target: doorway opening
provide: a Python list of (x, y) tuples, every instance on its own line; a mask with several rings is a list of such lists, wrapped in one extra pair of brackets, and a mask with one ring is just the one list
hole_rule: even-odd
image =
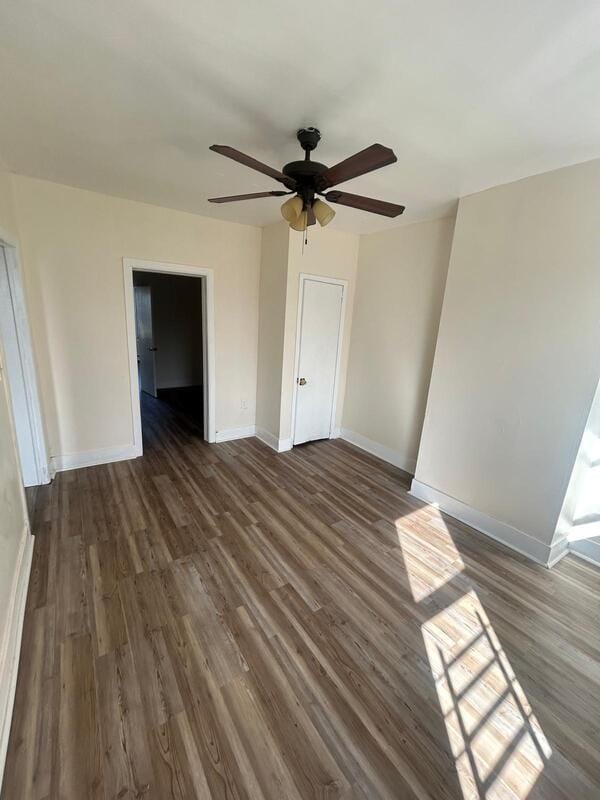
[[(140, 391), (161, 401), (153, 406), (157, 412), (165, 404), (172, 410), (188, 417), (194, 428), (204, 431), (204, 372), (202, 279), (190, 276), (184, 276), (135, 270), (134, 275), (135, 313), (136, 323), (136, 344)], [(144, 410), (142, 406), (142, 429), (144, 426)]]
[(131, 383), (132, 413), (134, 424), (134, 439), (137, 455), (143, 454), (142, 432), (147, 443), (151, 434), (155, 436), (183, 425), (190, 434), (199, 436), (209, 442), (214, 440), (214, 356), (212, 271), (198, 267), (125, 259), (126, 305)]
[(345, 311), (346, 281), (314, 275), (300, 274), (296, 357), (292, 429), (294, 446), (308, 442), (331, 438), (334, 433), (343, 328)]
[(50, 476), (34, 362), (27, 313), (16, 248), (0, 238), (0, 335), (3, 353), (3, 366), (2, 371), (7, 383), (15, 431), (22, 481), (25, 488), (49, 483)]

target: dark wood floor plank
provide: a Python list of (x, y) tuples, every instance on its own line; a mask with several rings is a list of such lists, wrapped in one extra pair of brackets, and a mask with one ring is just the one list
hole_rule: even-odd
[(166, 643), (175, 667), (177, 681), (204, 775), (211, 791), (208, 797), (220, 800), (252, 800), (263, 795), (258, 788), (255, 774), (241, 740), (241, 734), (237, 730), (225, 705), (223, 697), (206, 666), (206, 657), (194, 635), (193, 629), (182, 620), (174, 620), (165, 630)]
[(57, 634), (59, 642), (70, 636), (77, 636), (89, 632), (90, 594), (88, 582), (88, 562), (85, 543), (80, 535), (60, 539), (56, 542), (57, 550), (56, 606), (57, 612)]
[(1, 798), (5, 800), (171, 799), (224, 800), (379, 800), (597, 800), (600, 795), (600, 581), (598, 570), (569, 556), (550, 572), (529, 562), (409, 495), (410, 476), (339, 440), (309, 444), (278, 455), (255, 438), (208, 445), (197, 421), (153, 398), (143, 397), (143, 458), (59, 474), (51, 485), (27, 492), (35, 542), (14, 711)]
[(68, 636), (60, 646), (60, 691), (58, 737), (59, 764), (53, 765), (58, 772), (58, 795), (62, 798), (102, 798), (104, 794), (104, 764), (102, 753), (96, 697), (96, 680), (91, 635)]
[(279, 742), (284, 743), (289, 765), (302, 797), (338, 797), (348, 786), (345, 778), (294, 692), (272, 650), (272, 644), (254, 625), (246, 610), (242, 606), (233, 614), (228, 615), (228, 621), (249, 667), (253, 693), (259, 698), (270, 727)]
[(288, 745), (284, 742), (278, 742), (273, 735), (261, 711), (259, 701), (255, 694), (251, 683), (248, 679), (241, 677), (228, 683), (222, 690), (228, 710), (239, 733), (265, 797), (281, 798), (281, 800), (302, 800), (302, 796), (293, 779), (290, 768), (284, 755)]
[(158, 800), (191, 800), (195, 798), (201, 800), (211, 796), (188, 722), (184, 712), (180, 712), (161, 725), (154, 728), (151, 743), (152, 758), (155, 780), (152, 790), (152, 797)]
[[(14, 715), (7, 757), (8, 764), (14, 764), (13, 768), (5, 773), (3, 798), (40, 800), (50, 794), (52, 767), (52, 747), (57, 738), (58, 716), (56, 712), (56, 703), (58, 696), (58, 679), (56, 675), (55, 649), (54, 606), (45, 606), (31, 612), (23, 634), (22, 647), (29, 657), (22, 662), (15, 698)], [(34, 714), (27, 711), (33, 708), (38, 711)]]
[(147, 729), (140, 689), (129, 645), (123, 645), (98, 658), (96, 663), (97, 691), (103, 758), (104, 788), (106, 798), (135, 798), (147, 795), (154, 777), (146, 733)]
[(127, 635), (119, 591), (119, 571), (117, 565), (116, 543), (99, 541), (88, 548), (88, 559), (90, 579), (92, 584), (92, 611), (93, 627), (95, 634), (95, 651), (98, 656), (102, 656), (119, 646), (127, 642)]

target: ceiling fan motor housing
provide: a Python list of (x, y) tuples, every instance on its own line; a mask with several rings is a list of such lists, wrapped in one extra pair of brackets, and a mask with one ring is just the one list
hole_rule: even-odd
[(317, 127), (301, 128), (297, 133), (297, 138), (305, 152), (305, 159), (300, 161), (294, 161), (285, 165), (282, 170), (284, 174), (297, 182), (296, 193), (303, 199), (306, 207), (311, 204), (318, 186), (318, 177), (328, 169), (326, 165), (310, 160), (310, 152), (316, 148), (321, 136)]
[(321, 137), (320, 131), (315, 127), (309, 127), (307, 128), (302, 128), (297, 131), (297, 138), (301, 146), (306, 152), (310, 152), (316, 148)]
[(316, 162), (308, 160), (289, 162), (283, 167), (282, 172), (287, 176), (295, 180), (297, 184), (296, 189), (297, 193), (305, 199), (312, 199), (317, 188), (318, 178), (327, 169), (326, 165)]

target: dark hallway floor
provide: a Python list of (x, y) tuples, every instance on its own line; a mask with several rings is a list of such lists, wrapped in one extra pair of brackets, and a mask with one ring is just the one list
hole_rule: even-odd
[[(203, 424), (203, 405), (204, 399), (202, 386), (189, 386), (176, 388), (160, 389), (157, 391), (159, 401), (166, 404), (174, 411), (185, 415), (196, 423), (202, 431)], [(149, 395), (142, 393), (143, 398), (155, 399)]]
[(197, 439), (204, 440), (201, 389), (200, 393), (200, 404), (194, 403), (193, 394), (176, 390), (165, 390), (174, 393), (166, 397), (155, 398), (144, 392), (140, 392), (140, 401), (144, 454), (147, 448), (159, 448), (170, 439), (185, 440), (193, 441)]

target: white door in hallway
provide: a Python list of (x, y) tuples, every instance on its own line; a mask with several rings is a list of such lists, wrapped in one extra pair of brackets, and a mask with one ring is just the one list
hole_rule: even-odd
[(294, 445), (330, 437), (332, 429), (342, 316), (342, 307), (344, 287), (339, 283), (328, 282), (324, 279), (303, 278), (301, 283), (300, 334), (296, 394), (295, 420), (293, 440)]
[(152, 321), (152, 311), (151, 288), (147, 286), (135, 286), (135, 314), (138, 367), (140, 386), (141, 390), (156, 397), (155, 352)]

